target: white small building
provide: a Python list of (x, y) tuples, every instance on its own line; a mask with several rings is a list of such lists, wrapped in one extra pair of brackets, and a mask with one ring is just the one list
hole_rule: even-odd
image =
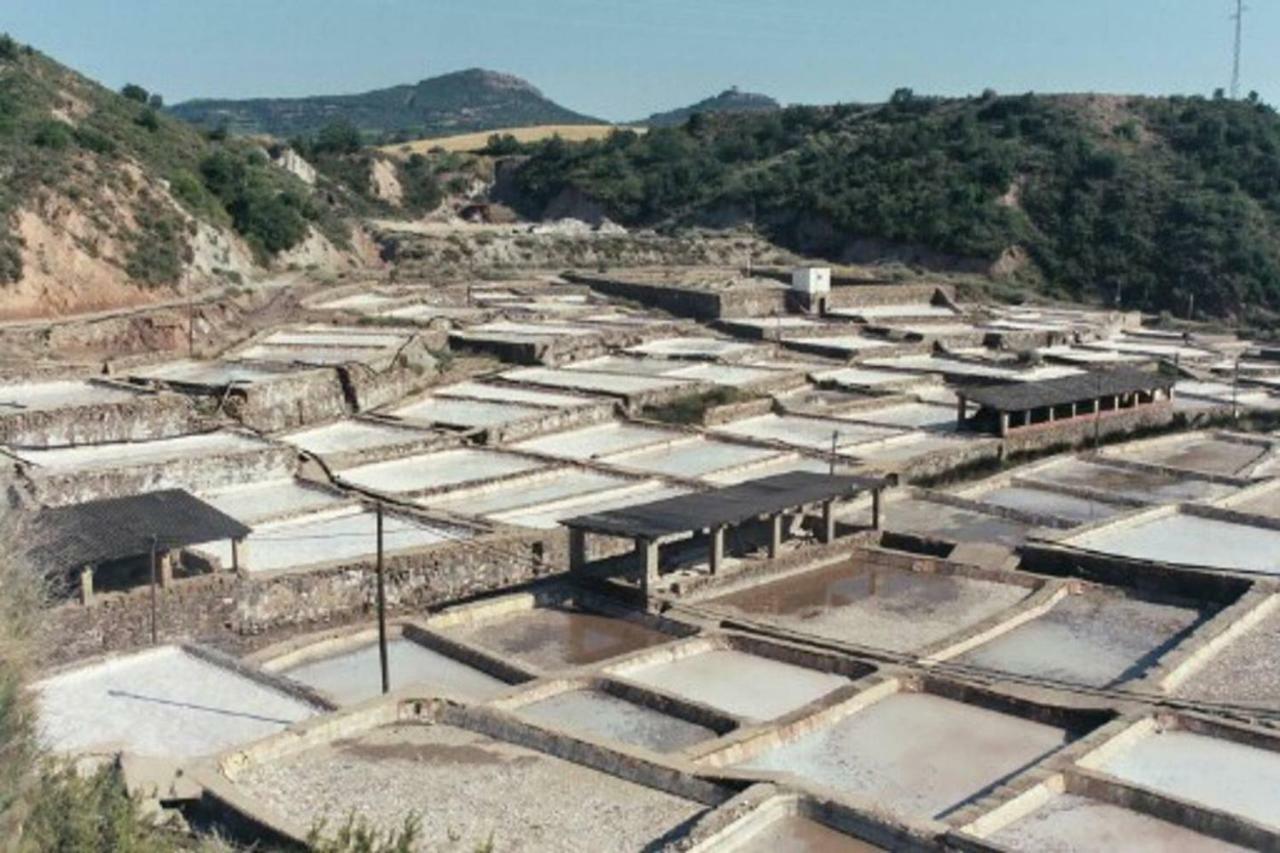
[(831, 285), (831, 271), (829, 267), (797, 267), (792, 270), (791, 291), (795, 303), (798, 303), (801, 310), (811, 314), (825, 314)]
[(830, 293), (831, 279), (831, 269), (827, 267), (797, 267), (792, 270), (791, 288), (795, 291), (805, 294), (812, 298), (824, 297)]

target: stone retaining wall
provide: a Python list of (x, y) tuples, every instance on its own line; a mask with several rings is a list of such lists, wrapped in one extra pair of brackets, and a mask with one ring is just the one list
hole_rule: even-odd
[[(368, 560), (318, 571), (259, 578), (224, 572), (180, 579), (157, 591), (157, 633), (160, 642), (196, 640), (237, 652), (261, 647), (292, 633), (354, 622), (368, 617), (376, 603), (376, 577)], [(558, 572), (566, 562), (564, 538), (531, 533), (488, 537), (482, 541), (458, 542), (393, 556), (387, 560), (386, 591), (389, 613), (414, 613), (442, 603), (516, 586)], [(51, 608), (43, 645), (45, 665), (55, 665), (106, 652), (142, 648), (151, 644), (151, 594), (148, 586), (123, 592), (98, 594), (89, 608), (73, 602)]]
[(334, 369), (315, 369), (283, 374), (278, 378), (256, 382), (250, 385), (211, 389), (203, 392), (220, 399), (225, 412), (246, 426), (262, 432), (272, 432), (321, 423), (345, 416), (350, 410), (340, 377)]
[(96, 443), (142, 440), (175, 436), (191, 431), (199, 418), (190, 399), (176, 394), (150, 392), (111, 383), (110, 387), (125, 388), (134, 394), (134, 399), (115, 402), (74, 405), (52, 409), (20, 411), (0, 415), (0, 444), (31, 447), (49, 447)]
[(787, 313), (787, 290), (781, 289), (744, 287), (737, 290), (715, 290), (686, 287), (674, 284), (629, 281), (579, 273), (567, 273), (563, 276), (569, 281), (586, 285), (597, 292), (622, 299), (631, 300), (662, 309), (676, 315), (704, 321), (716, 320), (723, 317), (764, 316), (776, 313)]
[(49, 506), (64, 506), (94, 500), (174, 488), (198, 492), (229, 486), (290, 477), (296, 468), (297, 460), (294, 448), (265, 443), (257, 448), (208, 456), (194, 455), (151, 463), (135, 464), (117, 468), (83, 469), (47, 474), (38, 468), (30, 467), (26, 471), (36, 499)]
[(1167, 426), (1173, 419), (1175, 414), (1171, 401), (1163, 401), (1125, 410), (1104, 413), (1100, 421), (1090, 415), (1020, 428), (1004, 438), (1005, 454), (1034, 451), (1058, 446), (1067, 447), (1082, 446), (1088, 444), (1096, 434), (1102, 436)]

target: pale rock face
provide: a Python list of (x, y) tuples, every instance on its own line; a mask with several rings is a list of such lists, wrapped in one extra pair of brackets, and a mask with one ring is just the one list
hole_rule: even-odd
[(315, 168), (292, 148), (285, 148), (274, 160), (276, 165), (293, 174), (308, 185), (314, 185), (317, 177)]

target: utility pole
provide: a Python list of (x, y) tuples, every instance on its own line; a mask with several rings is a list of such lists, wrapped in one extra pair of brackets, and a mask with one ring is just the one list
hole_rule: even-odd
[(838, 431), (833, 431), (832, 435), (831, 452), (829, 466), (829, 475), (834, 477), (835, 471), (838, 436)]
[(158, 539), (154, 534), (151, 538), (150, 559), (150, 615), (151, 641), (153, 646), (157, 644), (158, 639), (157, 618), (157, 575)]
[(1232, 17), (1235, 23), (1234, 38), (1233, 63), (1230, 90), (1230, 97), (1234, 100), (1238, 98), (1239, 92), (1240, 65), (1242, 41), (1242, 24), (1244, 13), (1246, 9), (1242, 0), (1236, 0), (1236, 9)]
[(382, 694), (387, 694), (390, 689), (387, 642), (384, 567), (384, 531), (383, 506), (380, 501), (376, 506), (377, 555), (376, 560), (377, 590), (377, 606), (379, 649)]

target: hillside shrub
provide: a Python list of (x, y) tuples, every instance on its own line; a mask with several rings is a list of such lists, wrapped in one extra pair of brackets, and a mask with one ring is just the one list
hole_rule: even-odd
[(926, 254), (940, 263), (992, 264), (1014, 246), (1030, 260), (1017, 279), (1056, 296), (1186, 316), (1193, 301), (1197, 315), (1239, 318), (1250, 305), (1280, 311), (1280, 116), (1260, 101), (1194, 98), (1110, 99), (1117, 123), (1101, 122), (1074, 97), (1022, 95), (939, 100), (901, 89), (881, 106), (794, 107), (766, 114), (706, 114), (696, 123), (575, 143), (556, 138), (522, 146), (529, 157), (514, 176), (524, 214), (538, 216), (566, 190), (596, 201), (610, 218), (627, 225), (660, 227), (748, 218), (774, 241), (797, 252), (840, 257), (856, 244), (890, 256)]
[(140, 283), (153, 286), (177, 284), (182, 274), (186, 263), (191, 257), (191, 251), (187, 242), (183, 222), (168, 209), (157, 203), (150, 203), (141, 208), (137, 214), (138, 228), (134, 234), (131, 248), (126, 261), (126, 271), (132, 279)]
[(344, 119), (332, 122), (320, 130), (311, 144), (307, 147), (312, 155), (331, 154), (353, 154), (362, 147), (362, 140), (360, 132), (356, 126), (349, 121)]
[(219, 149), (201, 161), (200, 169), (205, 187), (221, 201), (235, 228), (255, 249), (266, 255), (273, 255), (293, 247), (305, 238), (307, 231), (307, 204), (302, 198), (280, 189), (274, 182), (268, 165), (247, 154), (226, 149)]
[(73, 137), (72, 132), (65, 123), (54, 119), (48, 119), (38, 125), (33, 135), (32, 140), (37, 146), (53, 150), (61, 150), (66, 148), (71, 144)]
[(405, 207), (416, 213), (423, 214), (434, 210), (443, 202), (444, 194), (435, 175), (429, 159), (420, 154), (414, 153), (400, 165), (400, 178), (403, 191), (403, 202)]
[(160, 121), (158, 111), (154, 108), (149, 106), (140, 112), (134, 120), (140, 127), (153, 132), (158, 130), (160, 126)]
[(109, 137), (94, 127), (82, 124), (76, 127), (73, 132), (74, 137), (78, 145), (86, 150), (102, 155), (112, 156), (118, 149), (118, 145)]
[(149, 95), (148, 91), (144, 88), (136, 84), (128, 83), (122, 87), (120, 94), (125, 98), (143, 104), (147, 103)]
[(522, 145), (512, 134), (491, 134), (487, 139), (486, 144), (480, 153), (492, 156), (499, 156), (519, 154), (523, 149)]

